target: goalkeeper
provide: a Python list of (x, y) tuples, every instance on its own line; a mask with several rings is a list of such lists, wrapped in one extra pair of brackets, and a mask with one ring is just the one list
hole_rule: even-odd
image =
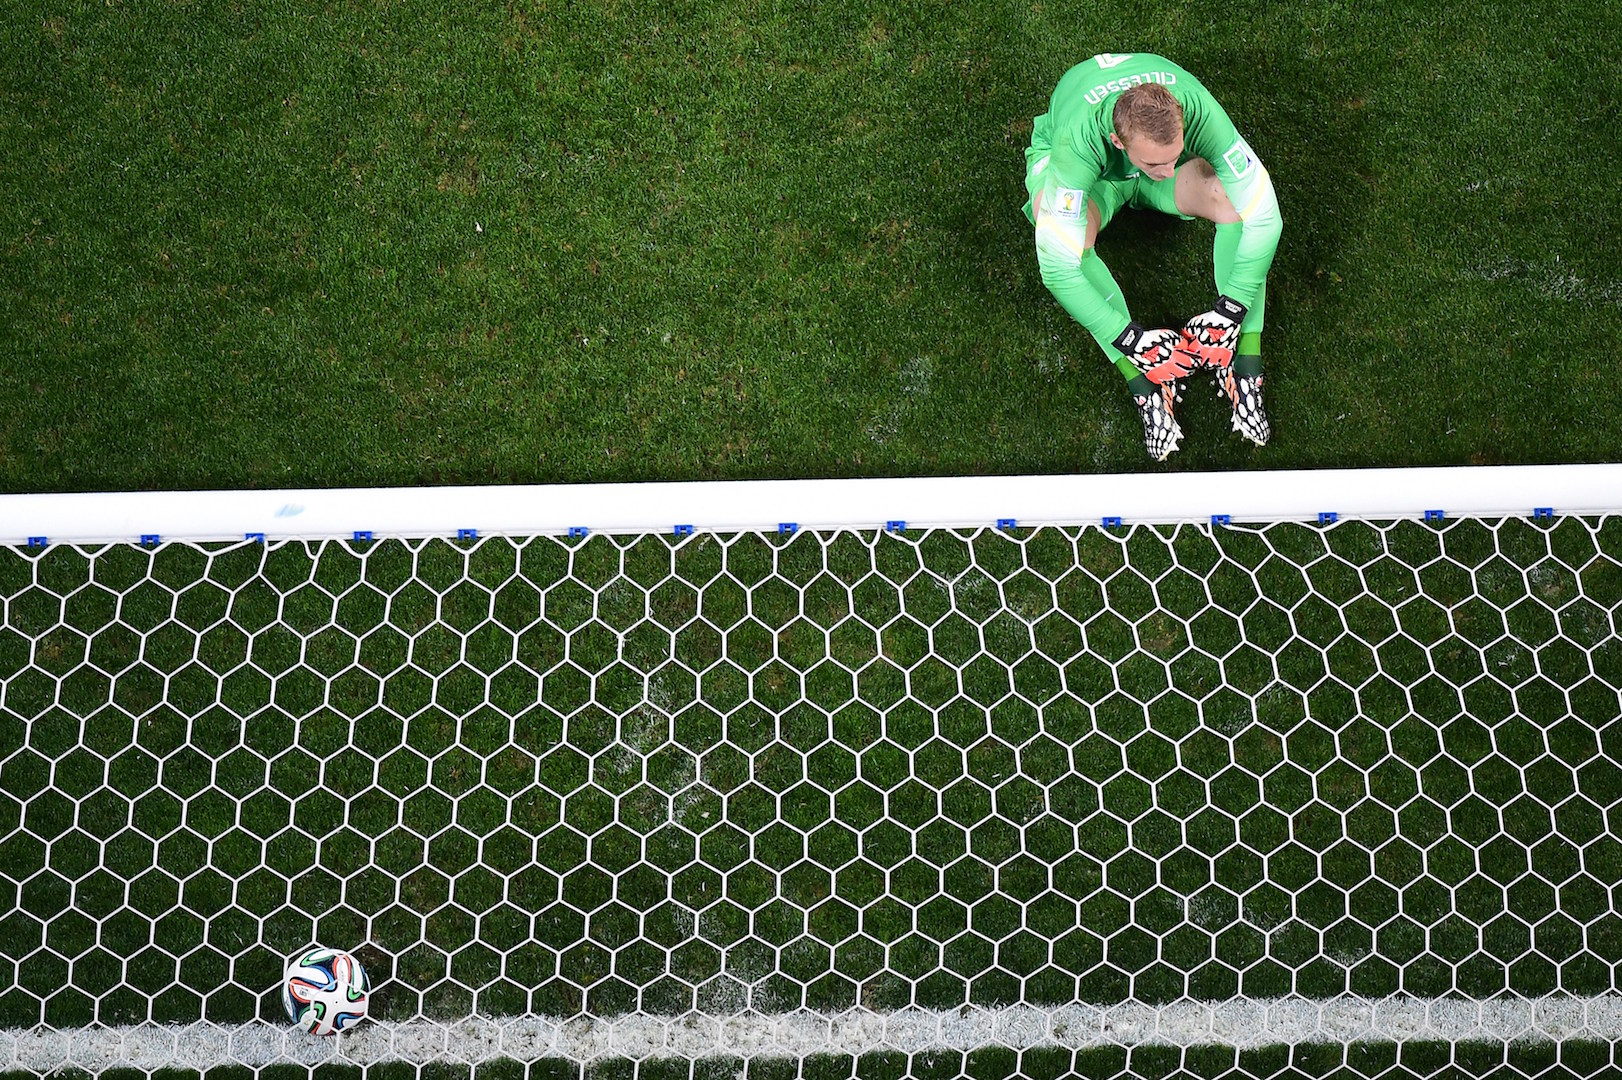
[[(1193, 75), (1156, 54), (1104, 54), (1075, 65), (1059, 81), (1046, 114), (1036, 117), (1027, 159), (1025, 214), (1033, 222), (1041, 278), (1063, 307), (1087, 329), (1123, 374), (1139, 408), (1149, 455), (1158, 462), (1174, 451), (1183, 435), (1173, 413), (1179, 379), (1199, 368), (1210, 368), (1232, 407), (1234, 429), (1260, 446), (1271, 433), (1263, 404), (1260, 339), (1264, 321), (1265, 281), (1283, 227), (1270, 176), (1218, 103)], [(1217, 298), (1211, 310), (1194, 317), (1180, 330), (1144, 328), (1132, 319), (1116, 281), (1094, 248), (1097, 235), (1122, 206), (1150, 208), (1188, 220), (1204, 218), (1217, 223), (1213, 257)]]

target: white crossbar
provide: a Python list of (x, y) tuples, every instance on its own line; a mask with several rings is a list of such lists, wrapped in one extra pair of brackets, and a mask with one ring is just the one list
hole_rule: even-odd
[(193, 541), (355, 538), (565, 534), (571, 530), (616, 533), (670, 533), (677, 531), (763, 531), (994, 526), (1121, 523), (1316, 521), (1347, 518), (1379, 519), (1532, 516), (1545, 509), (1555, 514), (1593, 514), (1622, 509), (1622, 464), (1119, 475), (972, 477), (358, 489), (0, 495), (0, 544)]

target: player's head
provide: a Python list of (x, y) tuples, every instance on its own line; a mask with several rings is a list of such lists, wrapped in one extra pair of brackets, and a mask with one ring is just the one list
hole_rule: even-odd
[(1161, 181), (1174, 176), (1178, 159), (1184, 148), (1182, 105), (1162, 86), (1150, 83), (1129, 88), (1117, 98), (1112, 115), (1114, 130), (1110, 136), (1112, 143), (1126, 152), (1131, 162), (1152, 180)]

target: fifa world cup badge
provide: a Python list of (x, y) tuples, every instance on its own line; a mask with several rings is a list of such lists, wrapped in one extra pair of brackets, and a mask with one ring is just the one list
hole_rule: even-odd
[(1085, 205), (1085, 199), (1084, 192), (1078, 189), (1059, 188), (1056, 193), (1054, 215), (1062, 219), (1073, 220), (1079, 220), (1082, 209)]

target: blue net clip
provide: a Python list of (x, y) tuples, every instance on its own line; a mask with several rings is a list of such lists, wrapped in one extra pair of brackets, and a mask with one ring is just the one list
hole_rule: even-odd
[(1123, 518), (1120, 516), (1106, 516), (1102, 518), (1102, 523), (1104, 528), (1118, 528), (1123, 527)]
[(27, 547), (45, 547), (48, 543), (48, 538), (44, 536), (31, 536), (27, 538)]
[(352, 535), (352, 540), (356, 542), (365, 541), (372, 541), (374, 537), (372, 530), (355, 530)]
[(1554, 515), (1554, 511), (1552, 507), (1539, 507), (1534, 509), (1533, 514), (1534, 520), (1552, 520)]
[(1227, 526), (1231, 525), (1231, 514), (1211, 514), (1211, 523), (1213, 527), (1220, 526)]
[(590, 531), (588, 527), (582, 526), (570, 526), (567, 531), (568, 538), (584, 538), (588, 536)]
[(457, 539), (460, 541), (476, 541), (479, 535), (477, 529), (473, 528), (459, 528), (457, 531)]
[(141, 534), (140, 541), (140, 546), (157, 546), (161, 541), (159, 534)]
[(249, 532), (245, 534), (245, 540), (262, 544), (266, 543), (266, 535), (262, 532)]
[(888, 520), (885, 525), (885, 532), (904, 532), (908, 526), (904, 520), (896, 519), (894, 520)]
[(1444, 520), (1446, 514), (1442, 509), (1424, 510), (1424, 520), (1427, 522), (1440, 522)]
[(694, 526), (691, 524), (678, 524), (673, 526), (673, 534), (678, 537), (691, 537), (694, 533)]
[(998, 518), (996, 526), (998, 530), (1014, 530), (1017, 526), (1017, 521), (1013, 518)]
[(780, 522), (777, 531), (779, 535), (792, 535), (797, 533), (799, 527), (797, 523), (793, 522)]
[(1335, 524), (1339, 518), (1337, 512), (1330, 511), (1318, 512), (1318, 523), (1321, 525)]

